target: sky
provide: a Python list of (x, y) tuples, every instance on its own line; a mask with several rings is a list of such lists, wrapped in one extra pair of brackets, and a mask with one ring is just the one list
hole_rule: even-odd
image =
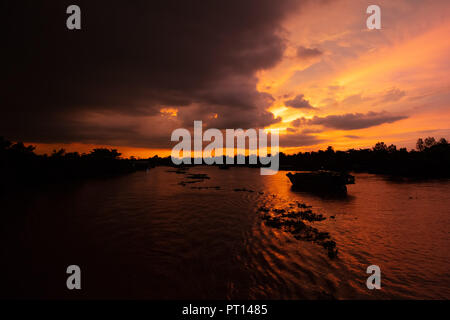
[[(6, 138), (35, 145), (40, 153), (50, 153), (54, 149), (85, 152), (97, 146), (118, 148), (124, 156), (146, 157), (156, 155), (168, 156), (174, 143), (170, 141), (172, 131), (178, 128), (192, 129), (194, 120), (202, 120), (204, 128), (233, 129), (280, 129), (280, 148), (285, 153), (323, 149), (330, 145), (339, 150), (370, 147), (379, 141), (413, 149), (417, 138), (429, 136), (450, 138), (450, 1), (402, 0), (391, 1), (325, 0), (171, 1), (42, 1), (8, 0), (1, 4), (2, 42), (1, 102), (0, 134)], [(81, 30), (68, 30), (66, 8), (73, 3), (81, 7)], [(366, 8), (373, 3), (381, 7), (381, 30), (368, 30)]]

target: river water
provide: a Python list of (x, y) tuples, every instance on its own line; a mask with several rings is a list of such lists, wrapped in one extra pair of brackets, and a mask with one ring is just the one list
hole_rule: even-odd
[[(213, 167), (192, 167), (185, 173), (175, 173), (173, 168), (162, 167), (108, 179), (92, 180), (71, 184), (45, 187), (40, 190), (9, 196), (2, 201), (3, 220), (1, 240), (2, 275), (8, 275), (2, 286), (1, 295), (8, 297), (48, 298), (232, 299), (411, 299), (450, 299), (450, 181), (394, 181), (380, 175), (356, 174), (356, 184), (348, 186), (348, 197), (321, 196), (292, 190), (285, 171), (272, 176), (262, 176), (257, 168), (232, 168), (225, 170)], [(269, 227), (262, 218), (261, 206), (288, 212), (299, 203), (312, 206), (311, 210), (326, 217), (324, 221), (304, 222), (322, 232), (328, 232), (338, 250), (337, 258), (330, 258), (323, 247), (313, 241), (298, 240), (285, 229)], [(69, 291), (66, 287), (66, 267), (73, 264), (80, 266), (82, 275), (82, 290)], [(378, 265), (381, 270), (381, 290), (369, 290), (366, 286), (368, 265)], [(206, 173), (210, 179), (189, 179), (188, 174)]]

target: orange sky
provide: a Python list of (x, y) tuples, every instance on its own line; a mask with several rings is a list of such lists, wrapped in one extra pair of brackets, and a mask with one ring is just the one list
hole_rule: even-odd
[[(365, 23), (367, 16), (365, 10), (372, 2), (355, 0), (351, 1), (331, 1), (325, 5), (312, 2), (287, 17), (280, 32), (286, 40), (286, 49), (282, 59), (274, 68), (257, 72), (258, 91), (270, 94), (275, 99), (268, 110), (283, 120), (269, 128), (280, 128), (283, 135), (289, 127), (293, 139), (302, 133), (313, 141), (303, 146), (299, 139), (299, 145), (281, 150), (290, 153), (300, 151), (321, 149), (331, 145), (338, 149), (369, 147), (380, 141), (413, 148), (417, 138), (425, 136), (450, 137), (450, 40), (450, 1), (377, 1), (382, 13), (382, 30), (368, 30)], [(400, 120), (357, 129), (347, 128), (338, 129), (323, 125), (305, 124), (296, 128), (290, 123), (299, 118), (325, 117), (355, 113), (366, 114), (370, 112), (402, 116)], [(178, 107), (174, 106), (161, 106), (161, 114), (140, 120), (140, 131), (150, 130), (149, 123), (160, 128), (180, 126), (177, 120)], [(170, 155), (170, 149), (135, 148), (124, 146), (119, 141), (115, 147), (125, 156), (147, 157), (157, 154), (161, 156)], [(48, 153), (57, 148), (64, 148), (69, 151), (86, 152), (99, 144), (35, 144), (39, 153)], [(315, 109), (300, 109), (286, 106), (286, 101), (293, 99), (300, 94)], [(299, 46), (321, 53), (309, 57), (299, 58), (297, 51)], [(112, 121), (108, 116), (91, 114), (89, 119)], [(116, 121), (125, 119), (112, 115)], [(170, 141), (170, 129), (166, 138)]]

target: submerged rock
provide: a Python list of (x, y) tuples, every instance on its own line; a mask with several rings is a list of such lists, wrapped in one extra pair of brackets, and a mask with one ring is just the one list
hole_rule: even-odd
[(269, 212), (270, 210), (270, 209), (264, 206), (262, 206), (257, 209), (260, 211), (265, 212)]
[(179, 174), (187, 174), (187, 173), (186, 169), (179, 169), (175, 170), (166, 170), (166, 172), (169, 172)]
[(328, 241), (323, 242), (322, 245), (325, 249), (327, 249), (328, 256), (331, 258), (333, 258), (337, 257), (338, 251), (337, 247), (336, 249), (336, 245), (335, 241), (331, 240), (326, 240)]
[(309, 206), (304, 203), (302, 203), (298, 202), (297, 205), (299, 208), (303, 208), (304, 209), (308, 208), (312, 208), (312, 206)]
[(249, 189), (243, 188), (235, 188), (234, 191), (237, 192), (254, 192), (254, 191)]
[(261, 218), (266, 221), (265, 222), (265, 223), (267, 226), (279, 229), (284, 226), (281, 220), (277, 218), (273, 217), (272, 217), (269, 215), (265, 215)]
[(306, 211), (288, 212), (287, 214), (283, 214), (284, 217), (293, 218), (299, 218), (310, 222), (317, 221), (322, 221), (326, 219), (322, 214), (316, 214), (311, 211), (312, 210), (308, 210)]
[(202, 182), (204, 181), (200, 180), (194, 180), (192, 181), (182, 181), (179, 183), (178, 184), (178, 185), (187, 186), (185, 185), (190, 184)]
[(188, 179), (210, 179), (210, 177), (206, 174), (190, 174), (185, 177)]
[[(265, 206), (260, 206), (257, 211), (263, 212), (260, 219), (264, 220), (265, 225), (272, 228), (281, 229), (292, 234), (296, 240), (309, 241), (322, 246), (327, 252), (329, 258), (333, 258), (337, 257), (337, 253), (336, 242), (333, 240), (328, 232), (320, 232), (318, 229), (306, 224), (305, 221), (309, 222), (320, 221), (327, 219), (321, 214), (315, 214), (310, 209), (302, 211), (294, 211), (286, 212), (286, 210), (282, 208), (271, 209)], [(311, 208), (305, 204), (299, 204), (299, 207), (306, 208)]]
[(195, 187), (191, 187), (191, 189), (195, 189), (199, 190), (206, 189), (212, 189), (219, 190), (222, 188), (219, 186), (203, 186), (197, 187), (193, 186)]

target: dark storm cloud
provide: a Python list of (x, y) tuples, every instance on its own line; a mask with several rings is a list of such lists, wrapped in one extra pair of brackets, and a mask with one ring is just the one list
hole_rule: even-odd
[(287, 100), (284, 102), (286, 106), (295, 108), (300, 109), (317, 109), (311, 105), (309, 101), (305, 99), (303, 94), (299, 94), (294, 98), (290, 100)]
[[(272, 97), (256, 90), (256, 71), (274, 66), (282, 57), (286, 45), (278, 33), (282, 19), (298, 5), (299, 1), (287, 0), (211, 1), (24, 1), (5, 1), (0, 12), (2, 23), (2, 41), (1, 104), (0, 133), (12, 138), (32, 141), (59, 142), (86, 141), (96, 136), (105, 138), (104, 143), (119, 139), (130, 142), (135, 138), (145, 141), (145, 137), (134, 137), (140, 133), (131, 126), (125, 126), (114, 132), (105, 132), (115, 126), (86, 124), (82, 114), (94, 112), (112, 112), (125, 115), (140, 116), (157, 115), (161, 106), (175, 106), (180, 108), (181, 121), (186, 121), (189, 108), (194, 112), (199, 108), (204, 116), (217, 110), (218, 116), (215, 121), (218, 126), (239, 127), (257, 127), (276, 122), (272, 114), (265, 111)], [(82, 30), (69, 32), (66, 27), (66, 7), (71, 4), (80, 5), (82, 14)]]
[(308, 59), (318, 57), (322, 55), (323, 53), (322, 51), (317, 48), (308, 48), (303, 46), (299, 46), (297, 49), (297, 57), (301, 58), (302, 59)]
[(309, 146), (318, 144), (322, 142), (323, 140), (318, 138), (318, 137), (312, 135), (299, 133), (292, 133), (294, 134), (290, 134), (282, 135), (280, 137), (280, 146), (283, 147), (294, 147)]
[(332, 115), (321, 117), (316, 116), (311, 119), (300, 118), (293, 121), (292, 125), (296, 126), (305, 125), (321, 125), (328, 128), (343, 130), (351, 130), (368, 128), (386, 123), (392, 123), (407, 118), (407, 116), (401, 115), (393, 115), (386, 112), (368, 112), (367, 114), (357, 113), (351, 113), (340, 115)]
[(259, 128), (282, 121), (280, 117), (274, 118), (273, 114), (264, 110), (244, 109), (235, 109), (234, 111), (227, 107), (221, 106), (199, 106), (187, 109), (181, 109), (179, 112), (179, 118), (183, 120), (182, 126), (186, 128), (192, 128), (194, 120), (202, 120), (204, 125), (210, 128), (217, 128), (221, 129), (232, 128), (240, 128), (244, 129), (251, 128)]

